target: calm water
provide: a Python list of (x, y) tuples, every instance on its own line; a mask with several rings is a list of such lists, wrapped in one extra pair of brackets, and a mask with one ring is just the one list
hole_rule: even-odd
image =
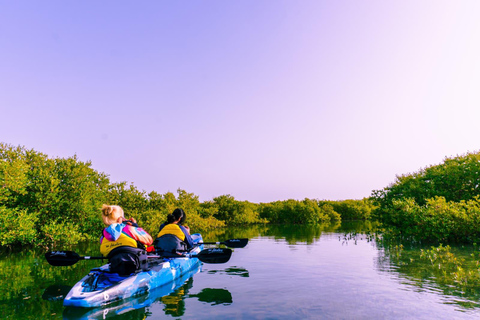
[[(205, 241), (224, 240), (236, 237), (247, 237), (251, 239), (247, 247), (235, 250), (230, 261), (225, 264), (206, 264), (172, 285), (104, 309), (83, 310), (67, 309), (62, 306), (62, 295), (91, 268), (99, 265), (99, 261), (81, 261), (71, 267), (51, 267), (44, 260), (42, 253), (4, 254), (1, 259), (0, 300), (2, 311), (0, 318), (11, 319), (368, 319), (472, 319), (480, 317), (479, 288), (472, 288), (469, 292), (447, 285), (438, 284), (433, 275), (428, 273), (426, 265), (410, 263), (418, 255), (419, 249), (407, 249), (402, 258), (395, 257), (361, 233), (371, 226), (367, 224), (344, 224), (340, 226), (292, 227), (271, 226), (225, 230), (205, 235)], [(96, 245), (84, 245), (74, 249), (83, 255), (98, 255)]]

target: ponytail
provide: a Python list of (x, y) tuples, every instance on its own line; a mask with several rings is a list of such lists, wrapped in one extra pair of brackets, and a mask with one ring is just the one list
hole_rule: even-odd
[(167, 224), (168, 224), (172, 223), (176, 220), (173, 215), (174, 214), (168, 214), (167, 219), (166, 225)]
[(172, 213), (167, 216), (167, 220), (166, 224), (169, 224), (180, 219), (180, 223), (183, 223), (185, 220), (185, 214), (183, 210), (179, 208), (177, 208)]

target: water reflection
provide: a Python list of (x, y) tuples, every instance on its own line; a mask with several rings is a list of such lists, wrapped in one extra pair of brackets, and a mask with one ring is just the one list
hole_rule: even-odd
[(233, 303), (233, 299), (231, 294), (228, 290), (224, 289), (203, 288), (198, 294), (190, 294), (189, 297), (196, 297), (199, 301), (211, 304), (212, 305), (220, 305), (218, 304), (227, 305)]
[(155, 304), (163, 304), (162, 310), (165, 314), (175, 317), (180, 317), (184, 315), (186, 311), (186, 299), (191, 298), (195, 298), (202, 302), (209, 303), (212, 305), (228, 305), (232, 303), (233, 299), (231, 294), (227, 289), (204, 288), (198, 293), (194, 294), (189, 292), (193, 287), (194, 279), (194, 275), (202, 270), (202, 266), (199, 267), (187, 273), (170, 284), (152, 290), (148, 294), (133, 298), (124, 300), (115, 304), (100, 308), (87, 309), (81, 308), (65, 308), (63, 315), (63, 319), (129, 319), (144, 319), (151, 314), (148, 308)]
[(232, 267), (221, 270), (209, 270), (208, 273), (211, 274), (215, 274), (215, 273), (231, 275), (236, 276), (245, 277), (249, 277), (249, 273), (246, 269), (234, 266)]
[(72, 286), (62, 285), (58, 285), (54, 284), (46, 288), (43, 294), (42, 293), (42, 298), (43, 300), (54, 301), (63, 300), (70, 290), (71, 290)]
[[(432, 249), (424, 247), (412, 246), (406, 248), (402, 245), (383, 244), (379, 249), (379, 254), (376, 263), (377, 270), (383, 273), (394, 275), (397, 280), (403, 285), (405, 285), (413, 291), (420, 292), (430, 292), (443, 295), (444, 304), (454, 304), (465, 310), (472, 309), (480, 307), (480, 293), (478, 289), (478, 261), (475, 257), (474, 248), (462, 247), (452, 249), (454, 253), (448, 251), (445, 255), (446, 258), (442, 258), (441, 253), (435, 253), (435, 262), (424, 253)], [(470, 282), (466, 279), (471, 278)]]
[(288, 226), (290, 225), (272, 225), (264, 231), (263, 236), (273, 237), (277, 240), (285, 240), (288, 244), (293, 245), (300, 243), (304, 243), (309, 245), (313, 244), (319, 240), (323, 233), (330, 233), (334, 232), (341, 227), (341, 222), (331, 224), (309, 225)]
[[(356, 244), (360, 241), (367, 241), (377, 248), (378, 255), (374, 264), (376, 270), (380, 273), (387, 274), (408, 290), (415, 292), (427, 292), (437, 295), (441, 295), (443, 303), (456, 305), (462, 310), (472, 310), (480, 307), (480, 293), (478, 286), (480, 279), (479, 257), (476, 249), (470, 246), (456, 246), (447, 252), (437, 252), (433, 252), (432, 247), (408, 243), (403, 244), (379, 240), (376, 231), (378, 224), (364, 224), (360, 225), (344, 223), (342, 227), (343, 235), (338, 238), (344, 244)], [(431, 250), (431, 258), (425, 254)]]

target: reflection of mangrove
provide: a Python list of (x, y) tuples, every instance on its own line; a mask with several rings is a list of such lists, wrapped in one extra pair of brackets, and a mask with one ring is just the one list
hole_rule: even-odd
[(185, 298), (196, 298), (202, 302), (209, 303), (212, 305), (220, 305), (218, 304), (228, 305), (232, 303), (233, 299), (231, 294), (228, 290), (224, 289), (206, 288), (202, 289), (199, 293), (195, 294), (189, 294), (189, 290), (193, 287), (193, 278), (190, 278), (183, 286), (174, 292), (169, 295), (165, 296), (160, 299), (163, 304), (165, 305), (164, 310), (165, 314), (171, 315), (175, 317), (184, 315), (185, 311)]
[(341, 225), (340, 221), (336, 223), (332, 223), (312, 225), (299, 225), (293, 228), (288, 225), (269, 225), (269, 227), (262, 236), (268, 236), (273, 237), (277, 240), (284, 239), (288, 242), (286, 243), (293, 245), (299, 243), (313, 244), (320, 238), (323, 232), (333, 232), (339, 228)]
[(249, 277), (249, 273), (246, 269), (233, 266), (233, 267), (228, 268), (223, 270), (209, 270), (208, 273), (211, 274), (216, 274), (216, 273), (244, 277)]
[(193, 287), (193, 278), (190, 278), (183, 286), (174, 292), (161, 298), (160, 300), (164, 305), (164, 309), (165, 314), (174, 316), (175, 317), (183, 316), (185, 312), (185, 298), (196, 298), (202, 302), (209, 303), (212, 305), (220, 305), (218, 304), (228, 305), (232, 303), (233, 299), (231, 293), (225, 289), (205, 288), (196, 294), (189, 294), (189, 290)]
[(165, 314), (170, 315), (176, 317), (184, 315), (185, 311), (185, 297), (187, 296), (189, 289), (191, 289), (193, 285), (193, 278), (189, 278), (182, 286), (173, 292), (160, 298), (160, 300), (164, 305), (164, 309)]
[(250, 239), (255, 238), (265, 233), (269, 229), (270, 225), (259, 224), (257, 225), (249, 225), (240, 227), (236, 227), (220, 228), (209, 231), (202, 232), (202, 236), (205, 242), (223, 241), (228, 239), (239, 238), (246, 238)]
[(48, 287), (47, 287), (42, 295), (42, 299), (46, 300), (51, 301), (63, 300), (68, 293), (72, 287), (73, 286), (61, 285), (57, 285), (55, 284)]
[(228, 305), (234, 302), (231, 294), (228, 290), (224, 289), (204, 288), (197, 294), (190, 294), (189, 297), (194, 297), (198, 298), (199, 301), (209, 303), (212, 305), (217, 305), (219, 304)]
[(362, 241), (365, 240), (368, 242), (372, 242), (375, 246), (378, 239), (379, 239), (378, 232), (380, 225), (379, 223), (368, 221), (350, 221), (346, 222), (343, 222), (342, 225), (343, 236), (339, 236), (339, 241), (342, 241), (342, 245), (352, 243), (356, 245), (358, 240)]
[(440, 247), (421, 247), (417, 244), (402, 244), (394, 239), (384, 239), (382, 232), (378, 233), (378, 224), (366, 222), (365, 228), (357, 229), (354, 225), (338, 238), (343, 244), (356, 243), (361, 240), (370, 242), (378, 248), (379, 254), (376, 265), (381, 272), (386, 272), (398, 275), (402, 283), (417, 291), (426, 291), (441, 292), (446, 296), (455, 297), (446, 303), (455, 304), (465, 309), (478, 308), (480, 299), (480, 266), (478, 249), (468, 248), (464, 246), (455, 248), (439, 246)]
[(380, 224), (378, 222), (366, 221), (344, 221), (346, 222), (342, 222), (342, 231), (346, 233), (368, 233), (373, 232), (377, 229)]
[(412, 247), (406, 248), (402, 245), (392, 245), (388, 246), (384, 246), (383, 250), (379, 250), (380, 254), (377, 260), (377, 267), (381, 272), (385, 272), (397, 274), (403, 283), (417, 291), (441, 291), (444, 295), (452, 297), (447, 303), (451, 304), (453, 303), (465, 309), (480, 308), (480, 293), (478, 289), (480, 285), (479, 252), (471, 248), (458, 248), (454, 249), (442, 246), (429, 248), (424, 248)]
[(223, 233), (219, 234), (217, 229), (215, 234), (205, 233), (204, 237), (205, 241), (215, 241), (233, 238), (247, 238), (251, 239), (261, 236), (273, 237), (278, 240), (285, 240), (290, 244), (304, 243), (309, 244), (313, 244), (321, 237), (322, 233), (328, 233), (337, 232), (339, 227), (347, 233), (368, 233), (373, 234), (379, 223), (368, 221), (346, 221), (344, 222), (339, 222), (310, 225), (299, 225), (292, 227), (292, 225), (285, 225), (265, 224), (237, 227), (232, 227), (220, 229)]
[[(37, 250), (25, 250), (21, 252), (2, 252), (6, 255), (0, 259), (0, 269), (2, 272), (0, 279), (0, 303), (3, 315), (17, 315), (19, 319), (27, 315), (36, 315), (40, 318), (44, 318), (46, 315), (61, 314), (63, 309), (61, 298), (57, 300), (54, 299), (55, 294), (51, 296), (50, 302), (46, 303), (45, 299), (49, 293), (43, 298), (47, 287), (52, 284), (73, 285), (76, 279), (70, 275), (80, 269), (83, 275), (90, 270), (88, 263), (62, 268), (50, 266), (46, 261), (44, 257), (44, 253)], [(64, 280), (68, 278), (72, 278), (72, 280)]]

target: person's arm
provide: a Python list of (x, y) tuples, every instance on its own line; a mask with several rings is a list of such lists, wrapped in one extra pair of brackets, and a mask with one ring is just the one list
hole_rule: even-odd
[(187, 247), (188, 249), (193, 247), (194, 245), (193, 240), (190, 235), (189, 230), (187, 232), (187, 230), (184, 226), (180, 225), (179, 226), (180, 228), (185, 235), (185, 239), (184, 241), (187, 245)]
[(146, 245), (150, 245), (154, 242), (152, 238), (146, 231), (141, 228), (134, 227), (129, 225), (128, 224), (124, 230), (128, 232), (132, 237), (134, 239)]
[(139, 227), (135, 219), (134, 218), (130, 218), (130, 219), (123, 220), (123, 223), (126, 224), (130, 225), (131, 226), (139, 228), (137, 227)]

